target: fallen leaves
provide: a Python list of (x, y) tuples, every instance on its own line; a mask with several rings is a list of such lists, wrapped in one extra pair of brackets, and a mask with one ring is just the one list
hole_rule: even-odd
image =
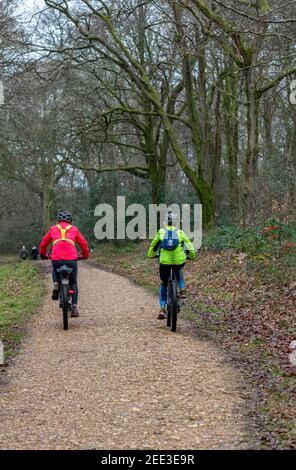
[[(265, 448), (296, 448), (296, 436), (291, 431), (291, 424), (295, 418), (294, 396), (291, 390), (295, 390), (296, 367), (291, 365), (289, 358), (289, 343), (296, 339), (295, 308), (296, 282), (285, 283), (286, 278), (292, 278), (294, 266), (285, 278), (273, 277), (273, 268), (279, 260), (260, 255), (251, 259), (245, 253), (215, 252), (206, 251), (195, 263), (187, 263), (185, 269), (185, 278), (188, 295), (183, 311), (197, 324), (199, 336), (211, 339), (226, 350), (238, 366), (246, 381), (245, 396), (249, 396), (249, 406), (256, 418), (258, 426), (257, 433)], [(130, 253), (113, 259), (112, 268), (118, 273), (129, 277), (138, 283), (158, 289), (159, 281), (157, 264), (145, 259), (147, 248), (139, 245), (131, 257)], [(264, 236), (271, 236), (279, 229), (275, 225), (264, 228)], [(270, 276), (262, 276), (262, 270), (270, 271)], [(98, 258), (104, 260), (103, 254)]]

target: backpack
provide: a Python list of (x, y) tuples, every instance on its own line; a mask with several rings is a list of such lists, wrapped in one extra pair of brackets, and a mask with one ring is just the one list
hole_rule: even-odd
[(170, 230), (166, 229), (163, 240), (162, 241), (160, 246), (162, 249), (169, 250), (173, 250), (177, 248), (179, 244), (179, 239), (177, 231), (176, 229)]

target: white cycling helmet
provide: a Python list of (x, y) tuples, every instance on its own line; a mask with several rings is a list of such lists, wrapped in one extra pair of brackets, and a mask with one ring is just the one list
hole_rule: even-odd
[(177, 221), (177, 217), (172, 211), (168, 211), (164, 219), (164, 224), (170, 226), (171, 226), (175, 225)]

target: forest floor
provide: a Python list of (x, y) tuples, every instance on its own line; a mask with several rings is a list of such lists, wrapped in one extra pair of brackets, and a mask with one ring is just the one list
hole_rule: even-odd
[[(154, 294), (123, 277), (81, 263), (79, 267), (80, 318), (70, 320), (69, 331), (63, 331), (61, 313), (56, 303), (52, 301), (49, 294), (39, 312), (29, 320), (29, 329), (18, 354), (11, 362), (5, 373), (5, 383), (1, 385), (0, 404), (0, 449), (241, 449), (255, 447), (252, 438), (254, 430), (246, 416), (241, 372), (230, 364), (225, 353), (201, 337), (191, 322), (184, 318), (180, 319), (177, 333), (171, 333), (157, 317), (158, 301)], [(47, 274), (48, 294), (51, 287), (50, 278)], [(151, 277), (157, 267), (151, 263)]]
[[(226, 353), (229, 361), (237, 368), (243, 381), (244, 397), (249, 419), (256, 423), (255, 438), (256, 445), (260, 448), (275, 449), (296, 449), (296, 412), (295, 403), (296, 381), (296, 367), (291, 366), (289, 359), (289, 343), (296, 338), (296, 325), (295, 306), (296, 294), (295, 271), (295, 267), (288, 272), (284, 266), (271, 265), (256, 259), (251, 259), (245, 254), (227, 251), (218, 253), (204, 252), (196, 262), (188, 262), (184, 271), (188, 295), (182, 310), (182, 317), (190, 319), (195, 326), (198, 339), (205, 339)], [(146, 259), (147, 244), (103, 245), (93, 253), (93, 262), (105, 269), (121, 274), (156, 293), (159, 289), (158, 262)]]

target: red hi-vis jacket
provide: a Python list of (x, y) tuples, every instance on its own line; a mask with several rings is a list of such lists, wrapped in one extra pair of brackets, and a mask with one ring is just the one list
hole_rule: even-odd
[(76, 260), (78, 256), (75, 243), (79, 244), (82, 254), (82, 258), (88, 258), (90, 254), (87, 242), (76, 226), (71, 225), (66, 222), (61, 222), (58, 224), (52, 226), (42, 240), (40, 245), (39, 252), (41, 256), (46, 256), (46, 251), (48, 246), (52, 241), (52, 249), (51, 260)]

